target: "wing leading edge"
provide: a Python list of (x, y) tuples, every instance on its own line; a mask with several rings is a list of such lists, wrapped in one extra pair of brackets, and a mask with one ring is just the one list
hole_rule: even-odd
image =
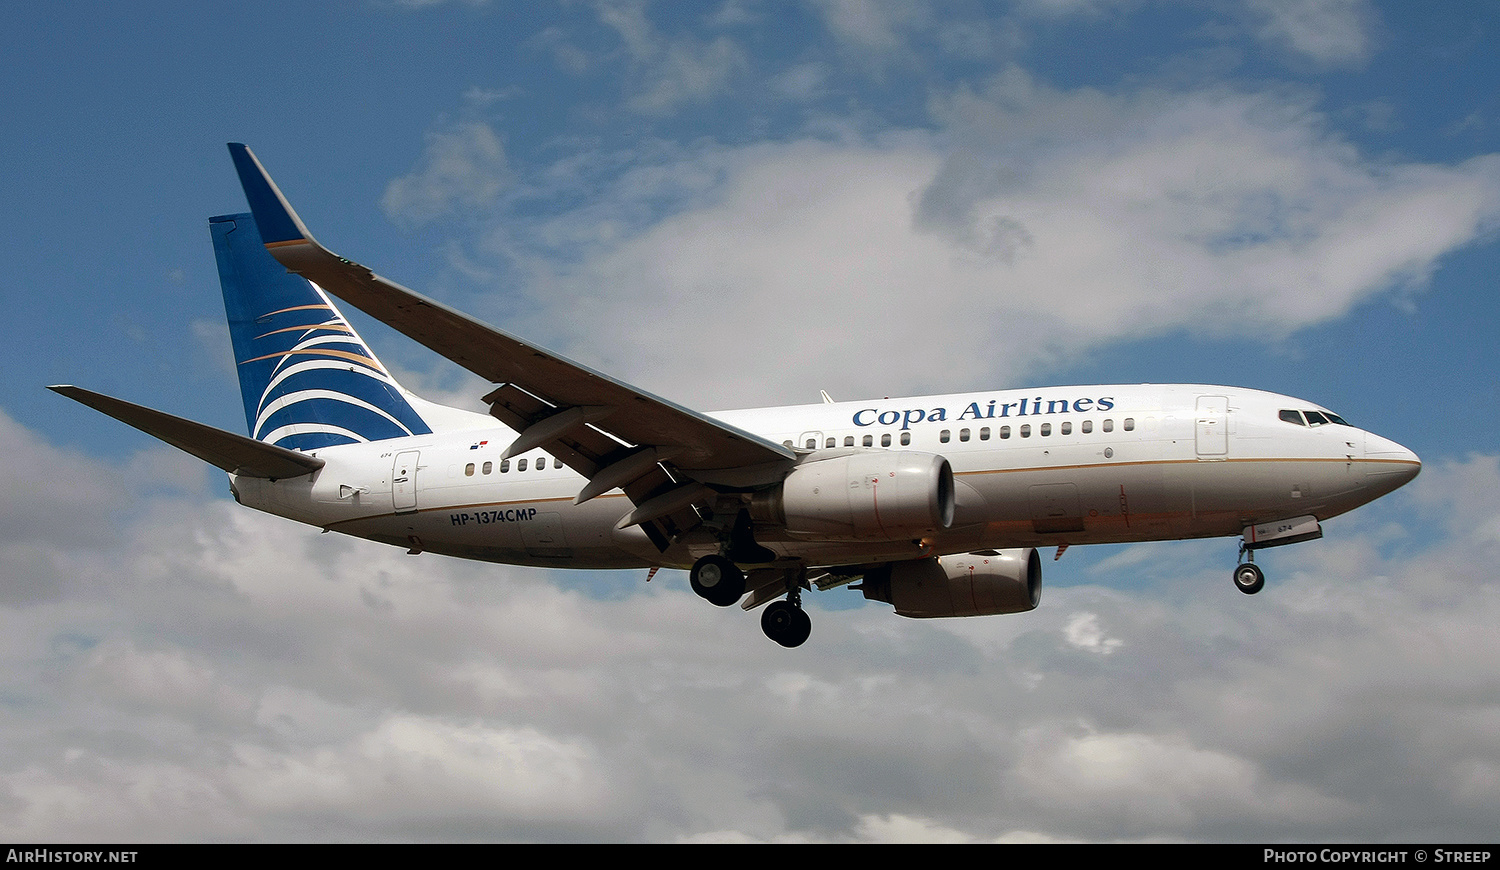
[[(797, 458), (793, 450), (651, 394), (502, 331), (379, 276), (366, 267), (332, 253), (318, 244), (248, 147), (233, 142), (228, 146), (267, 250), (288, 269), (469, 370), (500, 386), (485, 397), (492, 415), (521, 434), (510, 454), (541, 447), (592, 481), (577, 495), (580, 502), (615, 486), (623, 488), (637, 508), (621, 520), (622, 525), (642, 524), (660, 547), (657, 531), (670, 535), (694, 523), (691, 505), (712, 494), (703, 484), (740, 488), (778, 481)], [(651, 520), (660, 520), (667, 526), (659, 531), (649, 527)]]

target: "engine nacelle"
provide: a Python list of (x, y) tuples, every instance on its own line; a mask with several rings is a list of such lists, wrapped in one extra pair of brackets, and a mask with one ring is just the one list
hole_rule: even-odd
[(996, 555), (960, 554), (913, 561), (891, 563), (866, 574), (862, 583), (865, 598), (893, 604), (898, 615), (916, 618), (970, 616), (1025, 612), (1038, 607), (1041, 590), (1041, 559), (1034, 548), (1000, 550)]
[(918, 538), (950, 527), (956, 508), (953, 477), (948, 461), (939, 455), (910, 451), (870, 451), (799, 464), (774, 490), (756, 494), (751, 503), (751, 516), (758, 521), (783, 525), (791, 535), (812, 540), (847, 541), (894, 541)]

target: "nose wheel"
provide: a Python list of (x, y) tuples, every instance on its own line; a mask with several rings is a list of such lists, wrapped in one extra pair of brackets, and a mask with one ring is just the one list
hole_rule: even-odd
[(1256, 594), (1264, 587), (1265, 581), (1264, 573), (1254, 562), (1254, 552), (1242, 541), (1240, 547), (1240, 556), (1246, 560), (1238, 565), (1233, 572), (1233, 580), (1236, 587), (1245, 594)]
[(1255, 594), (1263, 588), (1265, 581), (1264, 574), (1256, 564), (1247, 562), (1239, 565), (1234, 572), (1233, 577), (1236, 587), (1245, 594)]

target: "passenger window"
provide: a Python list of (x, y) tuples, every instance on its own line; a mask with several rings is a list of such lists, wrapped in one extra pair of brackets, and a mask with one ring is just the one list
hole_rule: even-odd
[(844, 440), (844, 447), (853, 447), (855, 443), (854, 436), (846, 436)]
[(1002, 440), (1009, 439), (1011, 436), (1011, 427), (1007, 426), (1000, 427), (999, 436)]
[(510, 469), (510, 459), (506, 459), (501, 461), (500, 468), (500, 473), (508, 473)]
[(1091, 420), (1086, 420), (1081, 423), (1081, 432), (1085, 434), (1091, 433), (1093, 429), (1093, 425)]
[(966, 428), (960, 430), (959, 434), (959, 438), (960, 442), (966, 442), (970, 440), (970, 430)]
[(989, 427), (982, 427), (979, 432), (979, 440), (986, 441), (990, 439), (990, 431)]
[(485, 475), (491, 475), (493, 468), (493, 463), (490, 461), (486, 461), (482, 467), (482, 473)]
[(1072, 430), (1072, 426), (1071, 422), (1064, 422), (1060, 424), (1060, 434), (1065, 435), (1071, 434)]
[(805, 446), (807, 448), (812, 449), (816, 448), (816, 439), (812, 438), (806, 439)]
[(911, 444), (911, 432), (903, 432), (900, 438), (900, 442), (903, 446)]
[(1020, 426), (1019, 433), (1021, 438), (1029, 438), (1031, 434), (1031, 426), (1028, 424), (1024, 424)]
[(950, 430), (945, 429), (940, 431), (940, 442), (945, 443), (949, 443), (951, 436)]
[(829, 437), (826, 439), (825, 446), (827, 448), (832, 448), (836, 446), (837, 442), (836, 437)]
[(465, 476), (473, 476), (475, 472), (475, 463), (468, 463), (465, 468)]
[(1123, 422), (1123, 427), (1124, 431), (1133, 431), (1135, 428), (1135, 422), (1134, 418), (1125, 418)]
[(528, 460), (524, 458), (518, 460), (517, 465), (517, 469), (519, 472), (523, 472), (527, 470)]
[(868, 434), (863, 437), (862, 442), (862, 446), (867, 447), (873, 446), (873, 436)]
[(1105, 419), (1102, 424), (1102, 431), (1107, 433), (1113, 431), (1113, 423), (1112, 419)]
[(1039, 434), (1042, 436), (1050, 436), (1051, 434), (1052, 428), (1050, 423), (1042, 423), (1039, 428)]
[(539, 457), (536, 463), (536, 470), (544, 470), (547, 465), (547, 461), (546, 457)]
[(892, 439), (890, 433), (884, 433), (881, 437), (881, 446), (886, 447), (890, 447)]

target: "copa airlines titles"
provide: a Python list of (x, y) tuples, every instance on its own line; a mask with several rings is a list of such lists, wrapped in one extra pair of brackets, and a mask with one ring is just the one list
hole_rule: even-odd
[(908, 430), (914, 423), (997, 419), (1073, 413), (1105, 412), (1115, 408), (1114, 397), (1107, 396), (1094, 398), (1060, 399), (1037, 396), (1002, 403), (997, 399), (983, 403), (979, 401), (971, 402), (950, 417), (950, 408), (942, 407), (928, 409), (914, 408), (896, 410), (892, 409), (867, 408), (857, 411), (851, 419), (855, 426), (865, 427), (874, 425), (891, 426), (899, 425), (902, 430)]

